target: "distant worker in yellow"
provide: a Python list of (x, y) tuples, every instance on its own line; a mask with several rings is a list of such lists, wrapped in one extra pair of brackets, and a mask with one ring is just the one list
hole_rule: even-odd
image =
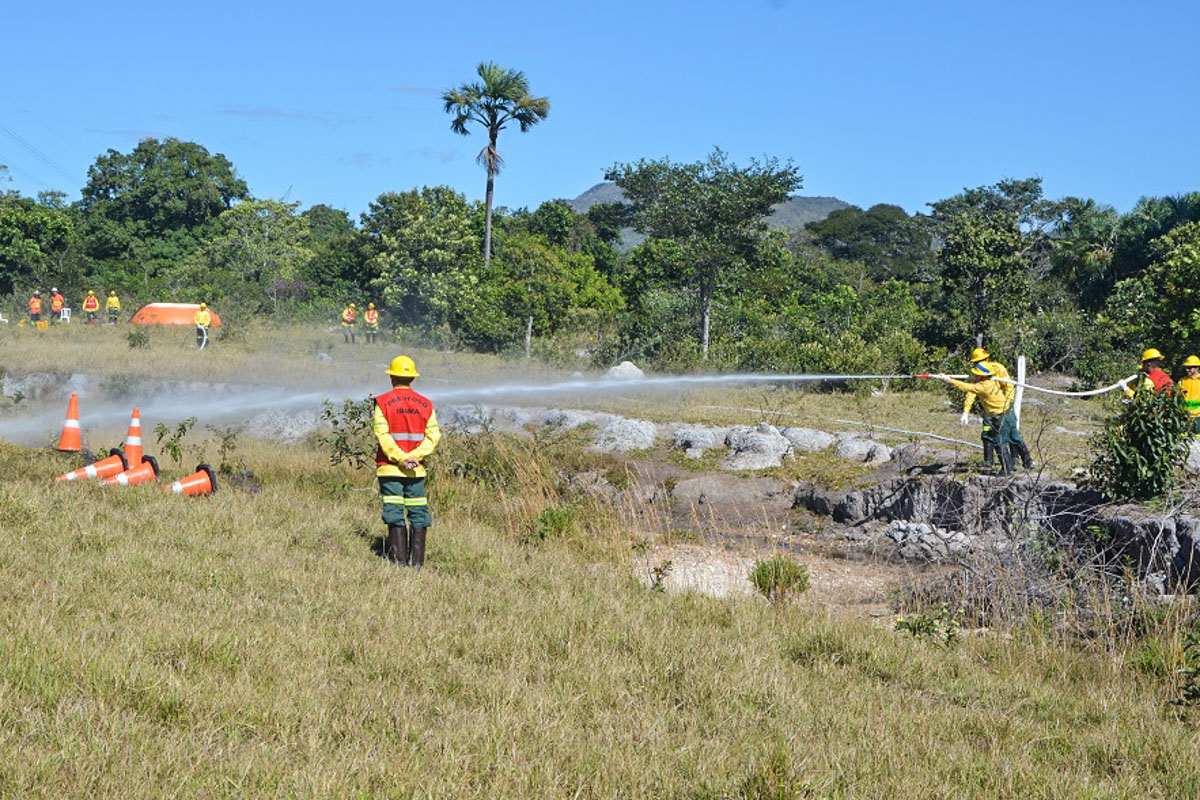
[(371, 344), (377, 341), (379, 331), (379, 315), (374, 303), (369, 303), (364, 315), (365, 329), (365, 336), (367, 344)]
[(432, 402), (411, 389), (411, 384), (419, 375), (414, 360), (401, 354), (392, 360), (385, 373), (391, 377), (392, 391), (375, 398), (373, 429), (377, 442), (377, 477), (383, 504), (382, 519), (388, 529), (384, 552), (391, 561), (420, 570), (424, 561), (427, 529), (432, 523), (426, 491), (426, 471), (422, 462), (437, 448), (441, 433)]
[[(1170, 377), (1162, 368), (1165, 358), (1161, 352), (1154, 348), (1149, 348), (1142, 355), (1139, 374), (1143, 376), (1139, 385), (1149, 391), (1170, 393), (1174, 385)], [(1124, 391), (1128, 397), (1134, 397), (1135, 389), (1131, 388), (1126, 383)]]
[(113, 325), (117, 323), (121, 306), (119, 298), (114, 290), (110, 290), (105, 306), (107, 315), (108, 324)]
[(93, 290), (88, 290), (83, 302), (82, 308), (85, 313), (87, 324), (95, 324), (98, 322), (99, 302)]
[(352, 301), (343, 311), (341, 317), (341, 324), (345, 342), (348, 343), (355, 343), (355, 330), (357, 314), (355, 305)]
[[(1009, 379), (1010, 375), (1007, 370), (1001, 363), (991, 360), (988, 352), (983, 347), (975, 347), (972, 352), (970, 358), (972, 366), (981, 365), (996, 379)], [(963, 425), (970, 425), (970, 413), (976, 401), (976, 395), (967, 391), (964, 398), (964, 402), (960, 420)], [(984, 455), (984, 466), (991, 466), (994, 462), (994, 447), (989, 437), (985, 435), (983, 439)], [(997, 381), (1008, 399), (1010, 407), (1015, 399), (1015, 386), (1009, 382)], [(983, 418), (984, 433), (986, 434), (988, 423), (986, 414)]]
[(1186, 374), (1179, 382), (1179, 388), (1184, 397), (1184, 401), (1188, 411), (1193, 416), (1194, 430), (1196, 435), (1200, 436), (1200, 358), (1195, 355), (1190, 355), (1184, 360), (1183, 365)]
[(43, 310), (43, 302), (41, 298), (39, 290), (35, 290), (32, 295), (27, 304), (29, 313), (30, 321), (35, 327), (40, 320)]
[(201, 302), (198, 309), (195, 313), (193, 318), (196, 329), (197, 343), (198, 349), (204, 349), (207, 345), (209, 339), (208, 332), (211, 325), (212, 318), (205, 302)]
[(52, 287), (50, 302), (50, 322), (56, 323), (62, 320), (62, 312), (65, 305), (65, 298), (59, 292), (58, 287)]

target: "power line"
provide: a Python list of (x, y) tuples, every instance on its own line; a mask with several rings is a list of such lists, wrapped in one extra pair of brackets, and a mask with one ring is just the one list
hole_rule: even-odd
[(16, 143), (29, 152), (69, 182), (77, 186), (82, 186), (81, 182), (68, 171), (51, 158), (43, 153), (14, 131), (0, 120), (0, 130)]
[(0, 153), (0, 164), (7, 168), (7, 170), (47, 189), (53, 188), (37, 176), (21, 168), (14, 165), (10, 159)]

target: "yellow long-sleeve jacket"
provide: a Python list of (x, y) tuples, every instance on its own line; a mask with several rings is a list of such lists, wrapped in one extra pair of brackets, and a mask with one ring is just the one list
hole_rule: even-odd
[(111, 294), (106, 300), (106, 310), (114, 310), (119, 311), (121, 307), (120, 301), (118, 297)]
[(948, 379), (948, 383), (956, 388), (968, 393), (969, 397), (977, 398), (984, 413), (988, 416), (998, 416), (1004, 413), (1009, 407), (1009, 400), (1002, 387), (1002, 383), (990, 378), (985, 380), (969, 383), (954, 379)]
[(194, 313), (194, 323), (197, 327), (204, 328), (208, 328), (211, 323), (211, 315), (206, 309), (201, 309)]
[[(998, 362), (992, 361), (978, 362), (992, 374), (994, 378), (1010, 379), (1010, 375), (1006, 368)], [(1015, 384), (1004, 381), (996, 381), (1007, 398), (1007, 405), (1011, 406), (1015, 400), (1016, 389)], [(976, 400), (976, 395), (968, 392), (964, 397), (963, 413), (970, 412)]]
[(1178, 381), (1178, 386), (1185, 399), (1185, 404), (1190, 414), (1194, 417), (1200, 417), (1200, 377), (1185, 377)]
[(411, 459), (421, 462), (435, 450), (441, 438), (440, 427), (436, 417), (436, 412), (432, 411), (427, 421), (423, 439), (417, 447), (407, 452), (403, 451), (396, 443), (391, 434), (388, 423), (379, 405), (374, 403), (373, 431), (378, 444), (391, 463), (377, 466), (376, 477), (426, 477), (426, 471), (422, 462), (412, 471), (403, 466), (404, 461)]

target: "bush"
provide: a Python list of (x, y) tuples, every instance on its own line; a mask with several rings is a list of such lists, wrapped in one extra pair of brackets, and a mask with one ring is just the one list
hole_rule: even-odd
[(1159, 393), (1140, 388), (1131, 401), (1122, 405), (1117, 413), (1106, 420), (1104, 428), (1092, 441), (1093, 457), (1090, 472), (1093, 485), (1114, 499), (1146, 499), (1160, 495), (1173, 486), (1186, 459), (1193, 424), (1181, 394)]
[(756, 561), (749, 575), (750, 580), (757, 590), (773, 602), (780, 603), (789, 592), (801, 593), (809, 589), (809, 573), (805, 566), (785, 556), (778, 555), (769, 559)]
[(129, 348), (134, 349), (140, 349), (149, 347), (150, 341), (150, 336), (147, 330), (143, 328), (133, 328), (126, 334), (126, 338)]

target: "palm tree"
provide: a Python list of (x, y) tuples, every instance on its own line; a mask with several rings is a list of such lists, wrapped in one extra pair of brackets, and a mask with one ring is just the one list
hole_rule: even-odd
[(506, 69), (489, 62), (482, 62), (476, 67), (480, 81), (463, 84), (443, 93), (444, 111), (454, 115), (451, 125), (452, 131), (465, 136), (469, 134), (467, 122), (475, 122), (487, 129), (488, 143), (479, 153), (476, 161), (487, 170), (485, 232), (485, 267), (490, 265), (494, 178), (504, 163), (497, 150), (498, 133), (511, 122), (517, 123), (523, 133), (548, 116), (550, 105), (548, 98), (530, 95), (528, 81), (522, 71)]

